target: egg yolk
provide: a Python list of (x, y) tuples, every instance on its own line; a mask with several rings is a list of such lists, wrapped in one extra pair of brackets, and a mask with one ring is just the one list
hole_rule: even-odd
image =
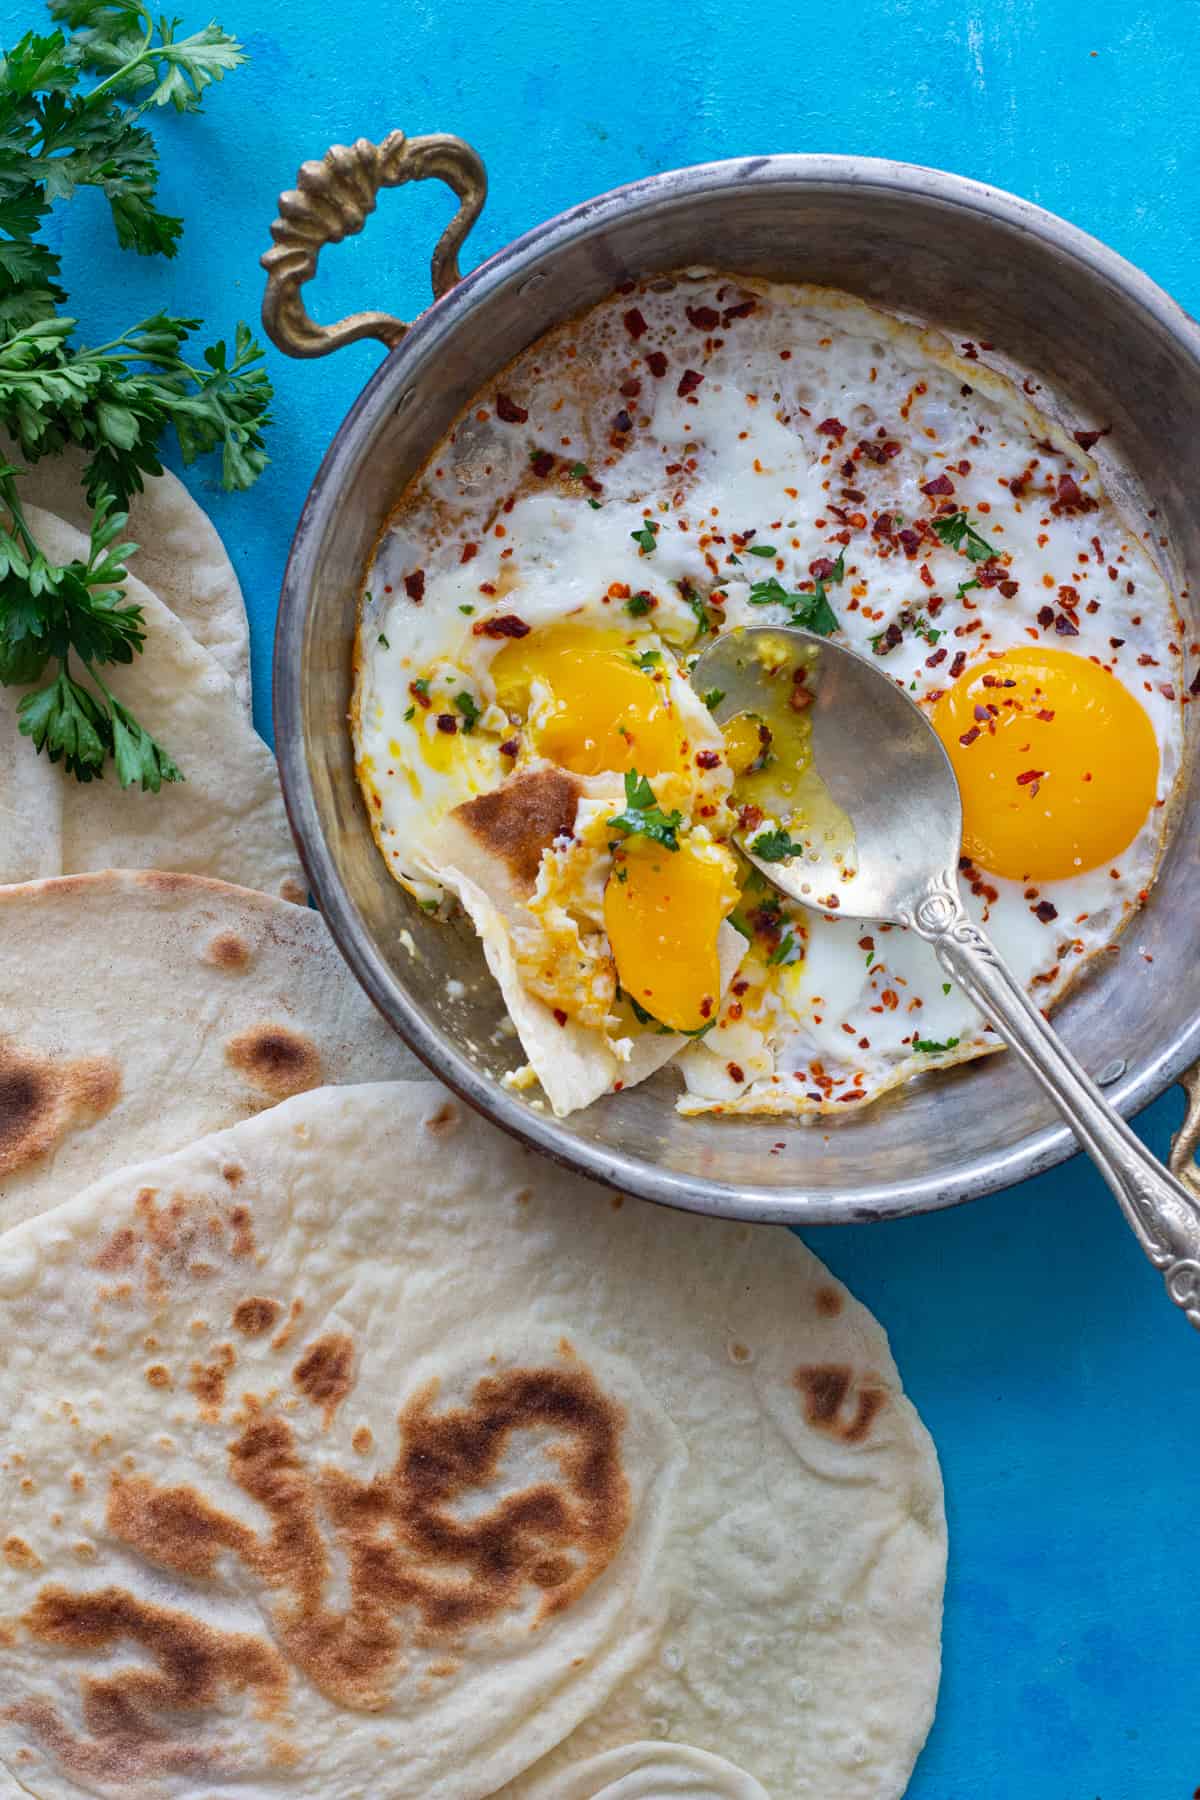
[(664, 663), (638, 666), (638, 636), (611, 629), (564, 623), (506, 645), (490, 665), (499, 703), (510, 711), (527, 715), (535, 680), (550, 690), (552, 703), (533, 728), (533, 742), (541, 754), (564, 769), (583, 776), (634, 770), (649, 775), (678, 771), (684, 762), (681, 722), (671, 703)]
[(735, 899), (731, 859), (703, 853), (685, 840), (674, 853), (652, 840), (634, 837), (617, 852), (605, 892), (605, 924), (622, 989), (658, 1021), (676, 1031), (697, 1031), (714, 1018), (720, 995), (720, 969), (717, 947), (718, 927)]
[(964, 852), (984, 870), (1011, 879), (1059, 880), (1110, 862), (1133, 840), (1155, 802), (1159, 768), (1158, 744), (1147, 712), (1116, 676), (1087, 658), (1065, 650), (1017, 647), (968, 668), (937, 702), (932, 719), (958, 777), (964, 812)]

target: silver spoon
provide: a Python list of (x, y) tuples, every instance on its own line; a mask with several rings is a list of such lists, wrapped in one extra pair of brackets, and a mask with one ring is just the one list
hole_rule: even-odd
[(932, 945), (946, 974), (962, 988), (1042, 1085), (1111, 1188), (1147, 1257), (1162, 1272), (1169, 1297), (1200, 1329), (1200, 1205), (1145, 1148), (1026, 995), (990, 940), (968, 915), (957, 884), (963, 814), (957, 780), (943, 746), (923, 712), (874, 661), (798, 628), (758, 627), (726, 633), (701, 655), (690, 676), (699, 693), (724, 692), (714, 711), (719, 723), (743, 711), (768, 716), (779, 707), (780, 681), (790, 683), (790, 669), (770, 675), (761, 657), (765, 647), (777, 653), (780, 646), (805, 673), (815, 771), (852, 828), (854, 850), (846, 854), (846, 836), (814, 834), (803, 855), (764, 861), (751, 846), (760, 829), (735, 837), (741, 851), (770, 883), (806, 907), (911, 928)]

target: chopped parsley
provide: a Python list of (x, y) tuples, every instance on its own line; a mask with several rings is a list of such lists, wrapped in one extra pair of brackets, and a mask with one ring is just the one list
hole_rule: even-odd
[(475, 606), (465, 603), (459, 605), (458, 611), (463, 614), (468, 616), (473, 614), (475, 610)]
[(748, 602), (753, 605), (780, 605), (789, 612), (789, 624), (827, 637), (838, 628), (838, 620), (829, 603), (824, 581), (817, 579), (812, 593), (802, 592), (789, 593), (775, 577), (752, 584)]
[(587, 502), (590, 508), (594, 510), (600, 510), (601, 504), (599, 501), (593, 498), (589, 497)]
[(762, 833), (750, 843), (750, 850), (763, 861), (772, 862), (782, 861), (802, 853), (805, 845), (791, 839), (784, 828), (776, 828)]
[(677, 809), (667, 814), (659, 807), (654, 792), (647, 779), (634, 769), (624, 774), (625, 809), (606, 822), (626, 836), (640, 835), (659, 843), (672, 852), (678, 851), (677, 831), (684, 816)]
[(711, 711), (715, 709), (726, 696), (726, 691), (715, 687), (705, 691), (702, 697), (704, 705)]
[(956, 590), (956, 598), (961, 600), (967, 593), (973, 589), (979, 588), (981, 584), (977, 578), (971, 578), (959, 584)]
[(656, 666), (662, 662), (662, 653), (657, 650), (647, 650), (632, 659), (636, 667), (647, 672), (652, 672)]
[(953, 1037), (941, 1042), (919, 1038), (914, 1041), (914, 1049), (918, 1052), (926, 1054), (934, 1054), (948, 1051), (958, 1046), (961, 1040), (957, 1037)]
[(769, 966), (783, 965), (796, 960), (798, 955), (798, 948), (793, 932), (789, 929), (782, 937), (779, 943), (767, 959)]
[(381, 632), (378, 636), (378, 642), (384, 649), (390, 649), (390, 644), (388, 639), (385, 634)]
[(625, 604), (625, 609), (632, 617), (641, 617), (649, 613), (654, 603), (654, 597), (646, 592), (637, 592)]
[(647, 518), (640, 529), (631, 533), (631, 537), (639, 546), (643, 554), (649, 554), (655, 551), (657, 534), (660, 528), (658, 522)]
[(777, 554), (776, 547), (772, 545), (753, 544), (746, 547), (747, 553), (764, 558), (773, 557)]
[(987, 561), (996, 554), (996, 546), (972, 526), (965, 511), (959, 511), (932, 521), (933, 531), (944, 545), (966, 556), (973, 562)]
[(942, 991), (944, 995), (948, 995), (950, 993), (952, 984), (949, 982), (942, 983)]
[(411, 721), (415, 714), (416, 709), (414, 704), (410, 704), (403, 716), (405, 722)]
[(414, 680), (411, 684), (412, 689), (416, 692), (424, 696), (428, 697), (429, 689), (429, 682), (428, 678), (420, 678)]
[(657, 1035), (680, 1035), (695, 1039), (702, 1037), (714, 1027), (717, 1022), (716, 1015), (701, 1026), (692, 1030), (680, 1031), (665, 1025), (646, 1009), (630, 994), (618, 986), (616, 992), (616, 998), (627, 1000), (634, 1014), (635, 1018), (640, 1024), (657, 1026)]
[(455, 704), (464, 719), (463, 732), (470, 734), (482, 714), (474, 698), (469, 692), (464, 690), (455, 696)]
[(713, 630), (711, 617), (703, 599), (686, 583), (679, 583), (681, 597), (693, 613), (697, 621), (697, 636), (703, 636)]
[(570, 469), (569, 473), (572, 478), (580, 479), (586, 476), (588, 472), (585, 464), (581, 462), (576, 462)]

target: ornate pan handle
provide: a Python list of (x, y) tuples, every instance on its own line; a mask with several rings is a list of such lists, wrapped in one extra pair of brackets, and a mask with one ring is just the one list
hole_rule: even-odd
[(432, 293), (438, 299), (459, 281), (458, 252), (483, 207), (487, 189), (486, 171), (478, 154), (458, 137), (440, 134), (410, 139), (394, 130), (378, 146), (363, 137), (351, 146), (336, 145), (319, 161), (306, 161), (299, 170), (297, 188), (280, 195), (279, 215), (270, 228), (275, 246), (260, 258), (268, 276), (261, 317), (266, 331), (279, 350), (294, 357), (317, 357), (371, 335), (393, 348), (409, 329), (408, 323), (382, 311), (359, 311), (330, 326), (320, 326), (309, 316), (300, 289), (314, 275), (321, 248), (359, 232), (375, 207), (379, 190), (437, 176), (460, 197), (461, 206), (432, 253)]

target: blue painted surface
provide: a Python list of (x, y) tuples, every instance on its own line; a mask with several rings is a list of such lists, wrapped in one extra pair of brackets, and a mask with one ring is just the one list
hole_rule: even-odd
[[(942, 0), (874, 0), (833, 10), (808, 0), (612, 0), (599, 10), (528, 0), (483, 9), (464, 0), (382, 6), (379, 0), (223, 0), (222, 20), (244, 38), (254, 62), (215, 93), (201, 119), (160, 121), (166, 203), (189, 219), (182, 253), (171, 267), (119, 257), (100, 205), (84, 195), (57, 234), (91, 341), (161, 305), (201, 313), (217, 329), (258, 312), (258, 265), (279, 190), (330, 142), (402, 128), (459, 132), (486, 156), (493, 192), (471, 245), (480, 258), (554, 211), (618, 183), (683, 163), (764, 150), (849, 150), (943, 166), (1025, 194), (1109, 241), (1200, 314), (1198, 160), (1200, 156), (1200, 9), (1193, 0), (993, 0), (986, 8)], [(812, 1234), (813, 1246), (878, 1314), (943, 1457), (952, 1535), (942, 1707), (911, 1789), (912, 1800), (1190, 1800), (1200, 1781), (1200, 1660), (1196, 1655), (1196, 1438), (1200, 1345), (1167, 1304), (1096, 1177), (1078, 1161), (1019, 1189), (933, 1219)], [(365, 344), (311, 366), (270, 359), (279, 388), (270, 471), (250, 497), (222, 497), (203, 472), (188, 478), (221, 527), (241, 574), (251, 612), (259, 725), (269, 730), (269, 655), (276, 596), (291, 530), (324, 447), (380, 352)], [(386, 196), (366, 235), (330, 257), (311, 293), (320, 317), (377, 304), (410, 315), (425, 303), (427, 255), (454, 203), (432, 184)], [(1168, 1095), (1139, 1124), (1160, 1155), (1181, 1108)], [(35, 5), (4, 5), (6, 42), (38, 16)]]

